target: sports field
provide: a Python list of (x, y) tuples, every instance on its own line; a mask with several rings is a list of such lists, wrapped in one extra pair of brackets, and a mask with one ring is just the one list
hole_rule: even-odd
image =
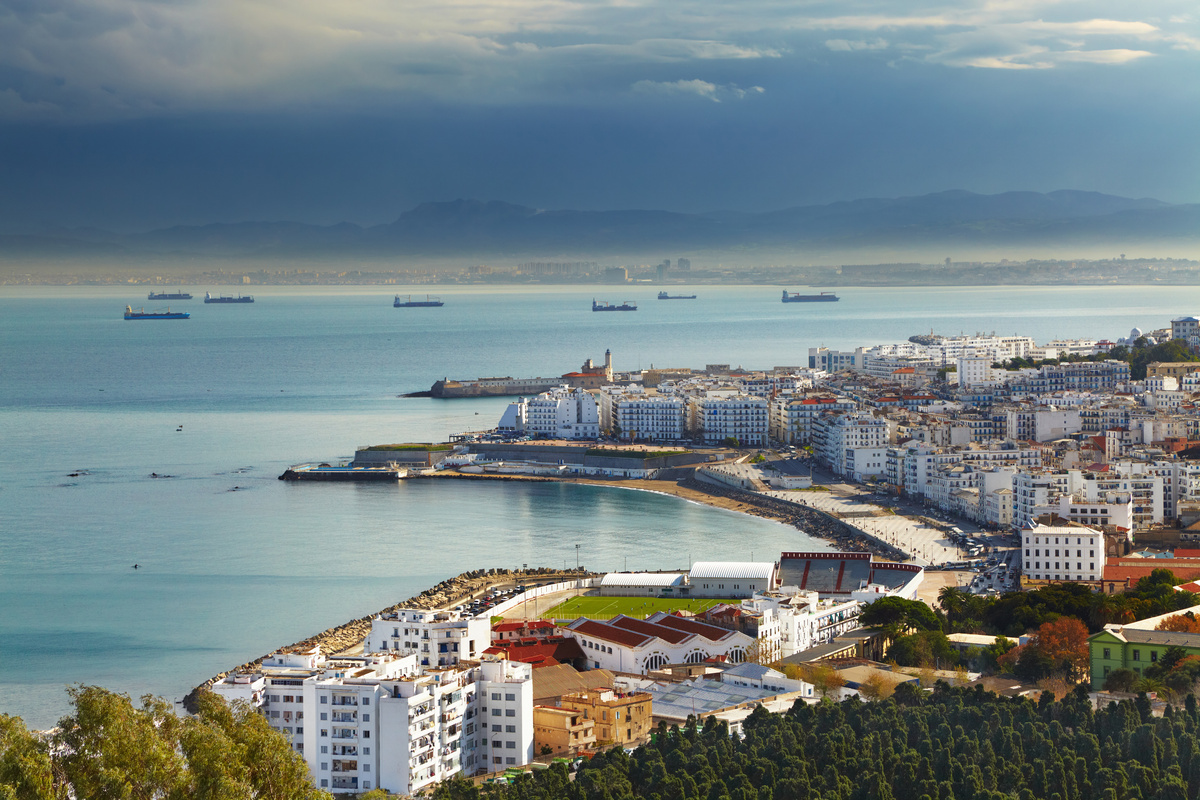
[(609, 619), (620, 614), (642, 618), (659, 611), (687, 610), (697, 614), (721, 602), (732, 602), (727, 600), (707, 598), (701, 599), (695, 598), (620, 597), (580, 596), (568, 600), (546, 612), (543, 616), (552, 619), (574, 619), (580, 617), (596, 619)]

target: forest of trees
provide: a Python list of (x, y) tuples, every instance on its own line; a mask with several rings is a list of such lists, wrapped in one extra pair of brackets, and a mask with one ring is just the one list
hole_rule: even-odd
[(1200, 794), (1200, 715), (1194, 698), (1156, 718), (1145, 695), (1094, 712), (1083, 686), (1058, 703), (1046, 692), (1037, 703), (1027, 698), (1004, 698), (976, 689), (956, 689), (939, 682), (931, 694), (904, 684), (886, 702), (798, 703), (789, 713), (776, 715), (758, 709), (744, 722), (744, 738), (731, 737), (725, 724), (708, 719), (702, 727), (659, 728), (652, 742), (629, 754), (618, 748), (583, 763), (572, 782), (564, 765), (518, 778), (512, 785), (476, 788), (463, 779), (442, 785), (433, 794), (433, 800), (797, 800), (921, 800), (1184, 800)]

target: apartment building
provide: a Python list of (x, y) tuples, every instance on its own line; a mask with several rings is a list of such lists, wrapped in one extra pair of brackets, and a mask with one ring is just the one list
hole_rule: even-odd
[(363, 644), (365, 653), (389, 653), (416, 656), (419, 665), (426, 667), (451, 666), (462, 660), (477, 660), (490, 644), (491, 635), (489, 619), (466, 616), (454, 611), (403, 608), (391, 613), (382, 615), (372, 620), (372, 627)]
[(1101, 578), (1105, 562), (1104, 539), (1102, 532), (1080, 525), (1045, 525), (1036, 523), (1021, 530), (1024, 575), (1035, 580), (1072, 581), (1098, 582)]
[(829, 412), (855, 412), (858, 408), (858, 402), (850, 398), (828, 394), (801, 396), (778, 396), (769, 403), (769, 434), (772, 439), (784, 444), (804, 446), (811, 442), (813, 428), (818, 418), (823, 414)]
[(531, 666), (486, 657), (478, 664), (422, 669), (414, 655), (381, 654), (354, 658), (327, 658), (315, 649), (269, 656), (255, 673), (235, 673), (213, 685), (213, 690), (228, 700), (243, 700), (265, 715), (273, 727), (292, 738), (293, 745), (304, 757), (317, 787), (337, 794), (353, 794), (381, 788), (396, 794), (416, 794), (454, 775), (527, 764), (533, 757)]
[(692, 432), (701, 436), (706, 443), (718, 444), (731, 437), (736, 438), (742, 446), (761, 447), (767, 445), (768, 417), (768, 401), (764, 398), (733, 391), (715, 390), (688, 398), (689, 424)]
[(652, 708), (651, 695), (644, 692), (622, 692), (611, 689), (599, 689), (564, 695), (559, 704), (566, 711), (582, 714), (585, 720), (593, 721), (596, 741), (600, 746), (633, 744), (646, 739), (651, 732)]
[[(873, 475), (882, 476), (886, 474), (886, 459), (889, 434), (887, 420), (867, 414), (853, 413), (828, 413), (819, 417), (814, 428), (813, 440), (815, 456), (829, 467), (835, 474), (846, 475), (855, 471), (864, 472), (864, 462), (878, 465), (873, 468)], [(863, 457), (856, 459), (855, 449), (865, 449)]]

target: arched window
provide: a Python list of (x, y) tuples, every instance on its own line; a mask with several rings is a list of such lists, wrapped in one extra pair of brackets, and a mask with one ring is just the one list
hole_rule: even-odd
[(644, 670), (647, 671), (657, 670), (669, 662), (667, 658), (663, 653), (655, 652), (646, 657), (644, 661)]

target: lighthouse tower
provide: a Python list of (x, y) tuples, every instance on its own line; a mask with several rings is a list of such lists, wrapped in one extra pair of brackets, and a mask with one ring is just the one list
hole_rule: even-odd
[(610, 349), (606, 349), (605, 355), (604, 368), (606, 380), (610, 382), (613, 380), (613, 374), (612, 355)]

